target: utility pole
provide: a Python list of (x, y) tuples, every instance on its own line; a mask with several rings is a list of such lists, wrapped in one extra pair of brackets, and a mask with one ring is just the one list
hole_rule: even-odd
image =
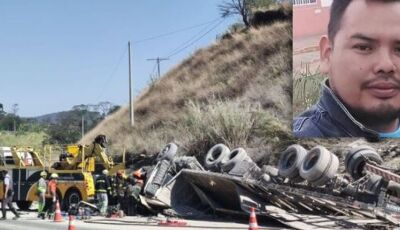
[(149, 61), (156, 61), (157, 63), (158, 74), (158, 78), (160, 78), (160, 62), (165, 60), (169, 60), (169, 58), (162, 58), (158, 57), (156, 58), (146, 59)]
[(82, 140), (84, 136), (84, 114), (82, 114), (81, 123), (81, 130)]
[(128, 41), (128, 49), (129, 71), (129, 95), (130, 119), (130, 124), (132, 128), (134, 125), (134, 111), (132, 99), (132, 90), (131, 81), (132, 83), (131, 76), (131, 60), (130, 45), (130, 41)]

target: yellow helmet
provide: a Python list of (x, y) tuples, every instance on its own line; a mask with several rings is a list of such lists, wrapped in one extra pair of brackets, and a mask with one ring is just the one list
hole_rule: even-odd
[(42, 171), (40, 174), (41, 177), (46, 177), (47, 176), (47, 172), (46, 171)]
[(58, 174), (56, 173), (52, 173), (50, 176), (51, 179), (57, 179), (58, 178)]

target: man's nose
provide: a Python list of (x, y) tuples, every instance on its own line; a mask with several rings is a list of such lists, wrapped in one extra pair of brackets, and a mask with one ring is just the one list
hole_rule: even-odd
[(382, 49), (379, 53), (378, 57), (377, 58), (377, 63), (374, 70), (376, 74), (377, 73), (393, 73), (397, 68), (395, 61), (394, 62), (395, 55), (393, 54), (389, 51), (385, 49)]

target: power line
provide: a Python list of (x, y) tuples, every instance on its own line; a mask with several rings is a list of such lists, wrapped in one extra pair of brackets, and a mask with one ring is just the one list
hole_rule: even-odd
[(193, 40), (197, 38), (200, 34), (201, 35), (210, 28), (214, 26), (214, 24), (211, 24), (210, 27), (205, 27), (197, 33), (194, 35), (189, 39), (184, 42), (170, 52), (170, 53), (174, 53), (176, 51), (180, 49), (189, 43)]
[[(175, 50), (177, 49), (174, 49), (168, 56), (167, 54), (167, 58), (169, 58), (179, 53), (195, 43), (205, 36), (217, 27), (226, 19), (224, 18), (218, 22), (218, 23), (208, 30), (203, 34), (199, 37), (187, 45), (181, 48), (176, 51)], [(192, 37), (189, 41), (193, 39)], [(184, 44), (188, 42), (183, 43)]]
[(109, 83), (114, 76), (122, 60), (125, 56), (128, 50), (125, 47), (123, 51), (123, 52), (118, 61), (114, 67), (112, 72), (111, 73), (108, 77), (99, 94), (97, 98), (98, 98), (98, 101), (100, 98), (103, 94), (105, 90), (109, 85)]
[(138, 40), (133, 42), (133, 44), (135, 44), (145, 42), (147, 41), (156, 39), (167, 36), (177, 33), (189, 30), (205, 25), (213, 23), (219, 19), (219, 18), (214, 19), (214, 20), (199, 24), (193, 26), (187, 27), (173, 31), (158, 35), (157, 35), (143, 39)]

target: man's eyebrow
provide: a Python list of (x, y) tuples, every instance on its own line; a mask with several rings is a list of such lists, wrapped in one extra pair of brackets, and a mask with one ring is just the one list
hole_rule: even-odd
[(359, 33), (357, 33), (353, 35), (349, 38), (354, 39), (359, 39), (364, 40), (368, 42), (377, 42), (377, 40), (373, 38), (367, 36)]

